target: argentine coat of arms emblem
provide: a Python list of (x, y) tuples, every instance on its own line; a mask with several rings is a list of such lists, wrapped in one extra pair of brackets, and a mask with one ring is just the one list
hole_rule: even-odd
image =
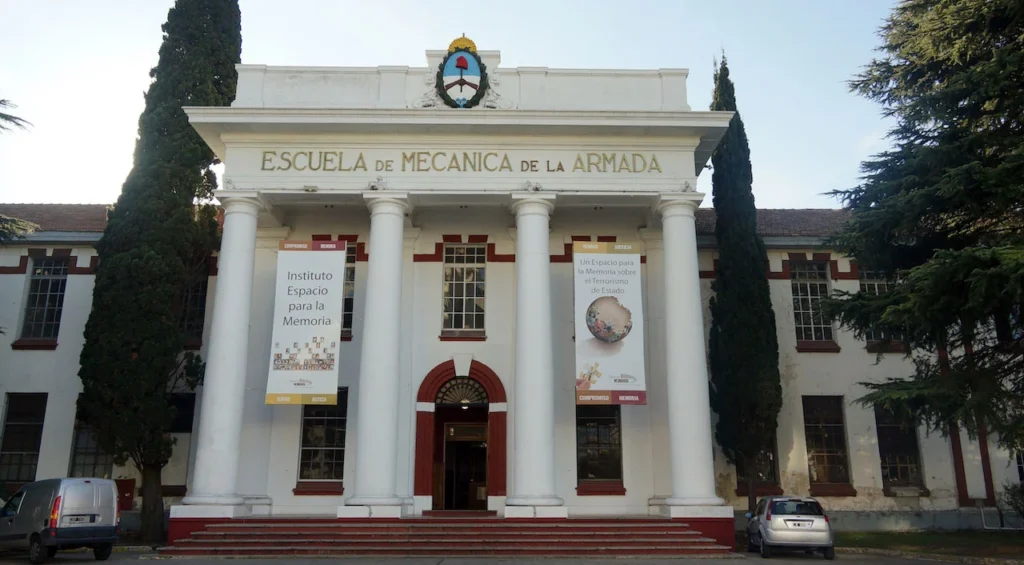
[(440, 64), (437, 72), (436, 87), (438, 95), (448, 107), (466, 109), (478, 105), (485, 95), (489, 86), (486, 67), (480, 59), (473, 41), (464, 36), (451, 42), (447, 54)]

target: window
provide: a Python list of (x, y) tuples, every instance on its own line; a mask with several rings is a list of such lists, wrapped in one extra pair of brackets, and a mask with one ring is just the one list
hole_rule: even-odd
[[(776, 440), (773, 436), (770, 444), (763, 449), (755, 460), (755, 465), (753, 471), (755, 475), (754, 480), (756, 484), (761, 484), (778, 485), (777, 471)], [(740, 461), (736, 466), (738, 485), (746, 486), (748, 482), (748, 477), (744, 462)]]
[(922, 482), (921, 464), (915, 423), (908, 412), (900, 408), (893, 410), (876, 405), (874, 409), (881, 465), (883, 486), (920, 486)]
[(0, 482), (31, 482), (35, 480), (47, 401), (47, 393), (8, 393), (7, 399), (6, 413), (0, 450)]
[[(860, 291), (867, 295), (876, 295), (888, 293), (893, 287), (893, 281), (887, 279), (883, 273), (876, 271), (864, 270), (860, 272)], [(881, 330), (870, 330), (864, 334), (867, 341), (884, 341), (885, 335)], [(894, 335), (889, 339), (894, 341), (899, 339), (899, 335)]]
[(802, 396), (807, 456), (811, 483), (849, 483), (850, 479), (843, 416), (843, 399), (839, 396)]
[(184, 307), (181, 319), (181, 328), (187, 341), (201, 343), (204, 332), (207, 296), (209, 279), (205, 276), (186, 287), (183, 303)]
[(354, 301), (355, 272), (357, 253), (357, 247), (355, 243), (348, 243), (346, 250), (346, 263), (344, 275), (344, 290), (342, 320), (342, 336), (351, 336), (353, 327)]
[[(12, 496), (3, 507), (3, 515), (8, 516), (15, 515), (19, 512), (21, 504), (25, 496), (25, 492), (21, 491)], [(8, 494), (6, 493), (0, 493), (1, 494)]]
[(68, 272), (68, 259), (64, 257), (41, 257), (32, 259), (33, 266), (30, 276), (28, 297), (21, 338), (56, 340), (58, 336)]
[(339, 482), (343, 480), (348, 394), (347, 388), (339, 388), (336, 405), (304, 405), (303, 409), (299, 472), (299, 481), (334, 481)]
[(773, 500), (771, 507), (771, 513), (774, 515), (782, 515), (821, 516), (825, 515), (823, 509), (817, 501), (810, 501), (787, 499), (789, 500)]
[(192, 433), (195, 409), (195, 392), (182, 392), (169, 394), (169, 404), (175, 409), (175, 413), (168, 429), (168, 433)]
[(71, 463), (69, 473), (69, 477), (88, 477), (111, 478), (113, 463), (113, 456), (106, 453), (100, 448), (89, 426), (81, 421), (76, 421), (73, 439)]
[(444, 249), (443, 314), (443, 333), (454, 334), (466, 333), (479, 334), (484, 333), (486, 245), (447, 244)]
[(577, 436), (577, 477), (580, 482), (591, 480), (606, 481), (622, 481), (622, 469), (621, 422), (620, 405), (577, 405), (576, 410)]
[(796, 337), (798, 341), (834, 341), (833, 327), (831, 321), (823, 316), (820, 304), (821, 299), (829, 295), (829, 290), (827, 262), (798, 261), (791, 263), (791, 282), (794, 310)]
[(1024, 482), (1024, 452), (1018, 452), (1016, 455), (1016, 464), (1017, 468), (1018, 478), (1020, 482)]

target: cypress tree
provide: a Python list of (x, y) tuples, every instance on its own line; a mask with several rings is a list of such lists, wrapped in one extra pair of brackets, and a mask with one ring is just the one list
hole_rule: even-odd
[(163, 27), (164, 37), (140, 119), (133, 166), (124, 183), (105, 230), (96, 247), (99, 258), (79, 374), (84, 388), (78, 403), (79, 415), (95, 434), (100, 447), (122, 464), (130, 460), (142, 474), (142, 535), (147, 540), (162, 539), (164, 514), (161, 489), (161, 471), (171, 456), (174, 443), (167, 432), (174, 416), (170, 393), (193, 390), (200, 383), (204, 364), (195, 353), (185, 352), (184, 301), (188, 287), (208, 277), (208, 259), (219, 243), (216, 210), (211, 202), (217, 179), (210, 167), (217, 162), (211, 150), (191, 127), (182, 106), (227, 106), (234, 99), (241, 48), (240, 11), (236, 0), (176, 0)]
[(715, 234), (718, 247), (718, 260), (710, 305), (712, 319), (709, 347), (709, 363), (712, 381), (711, 406), (717, 414), (716, 439), (728, 461), (745, 471), (748, 489), (748, 507), (752, 511), (756, 502), (755, 489), (758, 459), (773, 445), (782, 398), (778, 361), (777, 331), (767, 278), (768, 262), (765, 246), (756, 229), (756, 211), (752, 189), (752, 171), (749, 146), (743, 123), (737, 108), (735, 93), (725, 56), (714, 73), (715, 87), (711, 110), (735, 112), (727, 131), (712, 156), (713, 203), (716, 216)]
[(994, 432), (1001, 446), (1012, 452), (1024, 448), (1024, 218), (1024, 94), (1024, 13), (1018, 0), (902, 0), (881, 29), (881, 55), (850, 83), (851, 90), (881, 104), (884, 114), (896, 120), (888, 135), (894, 146), (862, 163), (862, 182), (853, 189), (834, 191), (850, 214), (850, 221), (834, 238), (831, 246), (856, 260), (860, 269), (874, 271), (890, 280), (887, 291), (878, 293), (841, 293), (824, 303), (826, 312), (861, 338), (869, 332), (899, 341), (905, 355), (912, 360), (904, 374), (895, 374), (884, 381), (863, 383), (870, 391), (860, 402), (897, 411), (945, 435), (962, 426), (974, 437), (981, 431)]

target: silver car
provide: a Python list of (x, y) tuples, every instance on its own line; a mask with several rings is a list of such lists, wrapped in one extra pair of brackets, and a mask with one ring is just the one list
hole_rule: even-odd
[(31, 563), (39, 565), (55, 555), (58, 550), (85, 547), (92, 548), (96, 560), (105, 560), (109, 558), (118, 539), (120, 514), (117, 505), (117, 487), (113, 480), (97, 478), (54, 478), (25, 484), (7, 500), (0, 511), (0, 547), (11, 549), (28, 550)]
[(811, 497), (785, 496), (769, 496), (759, 501), (754, 513), (746, 513), (747, 519), (748, 552), (759, 551), (763, 558), (771, 557), (773, 549), (804, 549), (808, 554), (820, 550), (826, 559), (831, 560), (835, 558), (833, 532), (827, 515), (818, 501)]

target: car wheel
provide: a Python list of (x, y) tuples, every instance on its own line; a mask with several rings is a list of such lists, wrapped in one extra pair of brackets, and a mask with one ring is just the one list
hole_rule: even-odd
[(760, 556), (763, 558), (771, 558), (771, 547), (764, 541), (763, 537), (759, 537), (760, 545)]
[(93, 547), (93, 551), (94, 557), (97, 560), (102, 561), (106, 560), (111, 556), (113, 548), (113, 544), (104, 544)]
[(824, 549), (824, 556), (826, 560), (834, 560), (835, 558), (835, 551), (834, 547), (828, 547)]
[(38, 535), (33, 535), (30, 540), (29, 549), (29, 561), (34, 565), (40, 565), (46, 562), (49, 556), (47, 548), (43, 546), (41, 539)]
[(757, 546), (753, 543), (752, 539), (748, 538), (747, 547), (747, 552), (750, 553), (754, 553), (758, 551), (758, 546)]
[(53, 558), (56, 554), (58, 550), (59, 549), (55, 546), (49, 546), (51, 547), (47, 547), (47, 553), (49, 558)]

